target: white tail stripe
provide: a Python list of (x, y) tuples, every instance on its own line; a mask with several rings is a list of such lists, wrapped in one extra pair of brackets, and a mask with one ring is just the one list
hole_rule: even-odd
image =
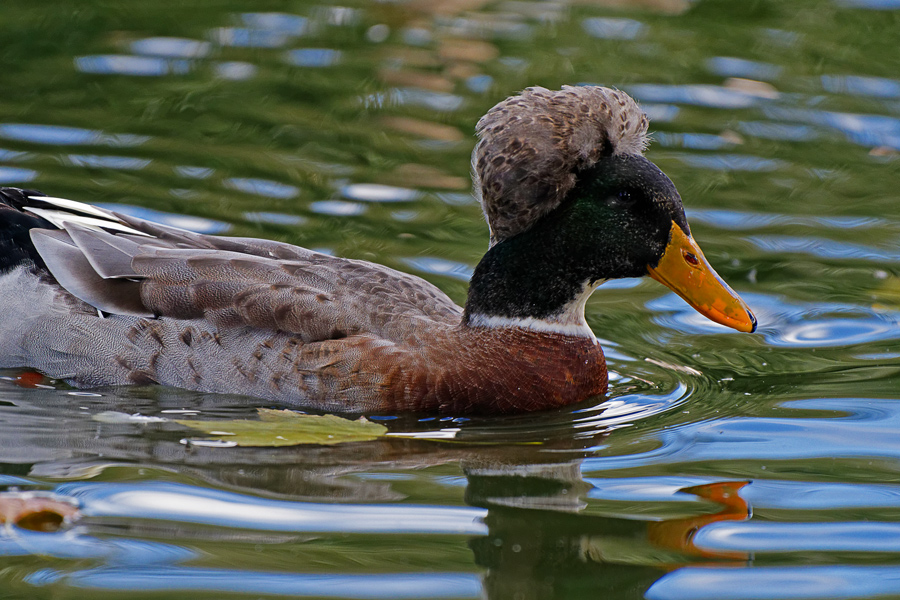
[(139, 231), (119, 222), (110, 220), (106, 216), (102, 219), (81, 215), (76, 215), (68, 212), (32, 207), (27, 207), (27, 210), (49, 221), (54, 225), (65, 230), (65, 223), (75, 223), (91, 229), (100, 230), (114, 230), (126, 233), (148, 237), (154, 237)]
[(78, 212), (96, 217), (115, 220), (115, 217), (109, 211), (84, 203), (62, 198), (39, 196), (29, 196), (29, 198), (57, 206), (63, 209), (71, 211)]

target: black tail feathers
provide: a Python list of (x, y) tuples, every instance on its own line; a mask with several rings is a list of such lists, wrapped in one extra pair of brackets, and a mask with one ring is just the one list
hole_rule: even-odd
[(0, 273), (5, 273), (21, 265), (34, 266), (43, 269), (47, 269), (30, 238), (30, 230), (34, 228), (56, 229), (56, 227), (43, 218), (23, 212), (23, 208), (29, 204), (28, 198), (32, 196), (40, 197), (46, 195), (36, 190), (13, 188), (0, 188)]

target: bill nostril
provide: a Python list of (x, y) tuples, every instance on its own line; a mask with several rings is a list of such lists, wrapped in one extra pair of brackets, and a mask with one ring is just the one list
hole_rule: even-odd
[(685, 251), (683, 254), (685, 261), (692, 266), (696, 267), (699, 266), (700, 262), (696, 255), (690, 252)]

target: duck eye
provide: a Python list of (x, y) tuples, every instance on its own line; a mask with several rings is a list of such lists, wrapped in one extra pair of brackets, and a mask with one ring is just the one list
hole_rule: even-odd
[(630, 206), (635, 202), (635, 198), (631, 192), (623, 190), (608, 198), (608, 203), (614, 206)]

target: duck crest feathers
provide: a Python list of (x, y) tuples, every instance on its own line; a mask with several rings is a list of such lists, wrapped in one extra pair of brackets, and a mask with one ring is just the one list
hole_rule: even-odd
[(641, 155), (648, 144), (647, 136), (648, 118), (633, 99), (623, 92), (599, 86), (564, 86), (561, 90), (551, 91), (541, 87), (532, 87), (499, 103), (478, 121), (476, 133), (480, 139), (473, 153), (472, 162), (474, 192), (481, 205), (490, 229), (492, 245), (528, 230), (542, 217), (558, 207), (576, 182), (576, 173), (597, 163), (601, 158), (616, 155)]

